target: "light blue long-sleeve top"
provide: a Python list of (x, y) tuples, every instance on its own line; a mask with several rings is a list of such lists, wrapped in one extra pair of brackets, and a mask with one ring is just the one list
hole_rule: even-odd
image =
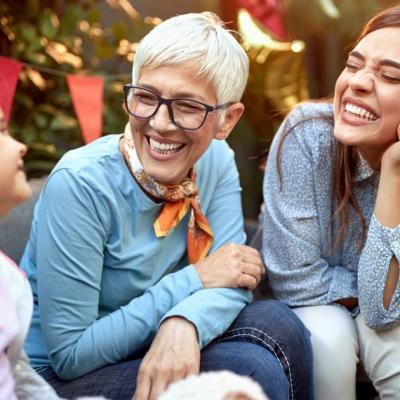
[[(361, 156), (358, 169), (353, 177), (354, 192), (366, 221), (368, 229), (367, 239), (360, 254), (358, 250), (358, 242), (361, 226), (358, 218), (352, 208), (349, 217), (349, 235), (337, 250), (331, 251), (338, 231), (338, 224), (332, 221), (332, 186), (334, 153), (336, 144), (333, 134), (333, 104), (316, 103), (299, 105), (288, 117), (273, 140), (267, 163), (264, 180), (264, 189), (265, 210), (263, 224), (263, 256), (274, 295), (291, 306), (299, 306), (331, 304), (341, 298), (358, 297), (361, 312), (367, 325), (376, 329), (388, 328), (400, 324), (400, 288), (398, 284), (388, 309), (383, 306), (383, 293), (389, 264), (392, 257), (400, 258), (400, 226), (393, 229), (381, 226), (373, 214), (380, 174), (373, 170)], [(289, 127), (294, 127), (285, 139), (280, 153), (281, 183), (277, 166), (277, 152), (283, 136)], [(357, 307), (353, 314), (359, 313)]]
[[(164, 238), (156, 238), (153, 224), (162, 207), (162, 203), (156, 203), (145, 194), (130, 173), (118, 148), (120, 135), (109, 135), (81, 148), (68, 152), (61, 160), (50, 175), (36, 207), (30, 237), (20, 265), (27, 273), (33, 290), (35, 301), (33, 321), (25, 347), (34, 366), (51, 365), (62, 379), (73, 379), (108, 364), (115, 363), (144, 349), (152, 340), (161, 321), (169, 316), (183, 316), (197, 327), (201, 348), (225, 331), (251, 298), (250, 291), (238, 289), (204, 289), (195, 268), (187, 262), (186, 235), (188, 216)], [(245, 240), (238, 174), (232, 151), (224, 141), (214, 141), (196, 164), (198, 186), (202, 210), (208, 219), (214, 234), (212, 252), (228, 241), (243, 244)]]

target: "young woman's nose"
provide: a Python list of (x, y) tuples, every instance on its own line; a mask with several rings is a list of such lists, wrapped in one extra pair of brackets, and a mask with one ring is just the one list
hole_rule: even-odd
[(166, 104), (162, 104), (157, 111), (155, 115), (150, 119), (149, 124), (153, 129), (159, 132), (166, 132), (177, 129), (176, 128), (176, 126), (171, 119), (168, 108)]
[(354, 73), (349, 79), (349, 86), (354, 92), (369, 93), (373, 90), (374, 86), (374, 81), (375, 75), (373, 71), (367, 70), (362, 69)]

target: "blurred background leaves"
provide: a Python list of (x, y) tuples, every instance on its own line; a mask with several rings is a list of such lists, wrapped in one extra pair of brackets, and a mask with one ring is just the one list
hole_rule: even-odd
[[(260, 15), (268, 16), (268, 12), (274, 12), (274, 4), (283, 14), (287, 39), (277, 38), (259, 23), (269, 39), (263, 46), (255, 49), (246, 42), (246, 33), (242, 33), (242, 43), (252, 61), (248, 88), (244, 97), (246, 112), (229, 141), (235, 151), (241, 178), (245, 216), (253, 218), (257, 216), (262, 197), (262, 175), (256, 159), (252, 159), (267, 148), (283, 117), (296, 102), (306, 98), (332, 96), (335, 79), (342, 69), (346, 49), (355, 39), (365, 21), (382, 8), (400, 2), (389, 0), (173, 0), (168, 1), (148, 0), (4, 0), (0, 2), (0, 54), (25, 63), (18, 84), (10, 121), (11, 132), (19, 139), (29, 145), (29, 151), (26, 163), (30, 177), (47, 174), (66, 150), (84, 145), (65, 79), (67, 73), (82, 73), (102, 75), (105, 79), (103, 121), (105, 134), (121, 132), (127, 119), (123, 106), (123, 84), (129, 82), (131, 67), (138, 41), (155, 25), (163, 19), (185, 12), (214, 11), (229, 23), (228, 28), (239, 29), (236, 22), (240, 3), (246, 3), (261, 10)], [(294, 48), (292, 44), (301, 42), (305, 47)]]
[(121, 131), (126, 119), (122, 104), (123, 83), (129, 82), (131, 65), (137, 43), (159, 20), (151, 18), (143, 19), (136, 14), (133, 7), (124, 9), (113, 3), (121, 17), (110, 26), (102, 25), (102, 12), (100, 7), (104, 1), (89, 0), (81, 1), (60, 1), (20, 0), (0, 3), (0, 53), (25, 63), (20, 79), (13, 104), (10, 128), (16, 137), (26, 143), (30, 148), (26, 163), (29, 177), (47, 174), (65, 151), (83, 144), (77, 120), (74, 113), (65, 78), (68, 73), (87, 73), (105, 76), (104, 107), (103, 120), (105, 133), (115, 133)]

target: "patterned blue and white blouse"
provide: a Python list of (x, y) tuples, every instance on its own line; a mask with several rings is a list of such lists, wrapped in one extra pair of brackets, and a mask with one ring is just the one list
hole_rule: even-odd
[[(291, 306), (326, 305), (343, 298), (358, 297), (361, 312), (367, 325), (378, 330), (400, 324), (400, 288), (398, 284), (388, 309), (383, 307), (383, 295), (387, 271), (392, 257), (400, 258), (400, 226), (393, 229), (381, 226), (373, 214), (380, 173), (374, 171), (362, 158), (353, 180), (354, 192), (364, 216), (368, 227), (367, 239), (360, 254), (358, 250), (358, 240), (361, 229), (360, 221), (352, 208), (349, 217), (349, 233), (343, 244), (332, 252), (332, 246), (338, 231), (338, 224), (332, 221), (332, 184), (335, 141), (333, 134), (333, 105), (324, 103), (310, 103), (301, 105), (292, 111), (274, 138), (269, 155), (264, 178), (264, 194), (265, 210), (263, 222), (263, 256), (274, 295)], [(283, 142), (280, 157), (282, 184), (278, 174), (277, 163), (278, 146), (287, 128), (296, 125)], [(351, 313), (357, 316), (358, 307)]]

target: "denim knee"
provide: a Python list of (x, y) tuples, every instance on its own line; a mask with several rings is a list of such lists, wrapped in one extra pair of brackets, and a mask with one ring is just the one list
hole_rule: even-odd
[(290, 399), (313, 399), (312, 352), (310, 333), (298, 317), (282, 302), (275, 300), (263, 300), (252, 303), (243, 310), (228, 330), (218, 340), (248, 341), (258, 344), (273, 354), (278, 360), (288, 379), (290, 388)]
[(302, 337), (308, 338), (310, 334), (306, 327), (293, 311), (285, 304), (281, 301), (268, 299), (257, 301), (245, 307), (233, 324), (238, 326), (250, 326), (268, 330), (273, 326), (274, 332), (279, 334), (279, 331), (290, 332), (294, 332)]
[(262, 347), (250, 342), (241, 342), (226, 340), (227, 341), (214, 342), (202, 351), (201, 362), (201, 371), (206, 371), (229, 370), (239, 375), (248, 376), (257, 381), (270, 399), (277, 400), (287, 400), (289, 397), (289, 383), (278, 359)]

